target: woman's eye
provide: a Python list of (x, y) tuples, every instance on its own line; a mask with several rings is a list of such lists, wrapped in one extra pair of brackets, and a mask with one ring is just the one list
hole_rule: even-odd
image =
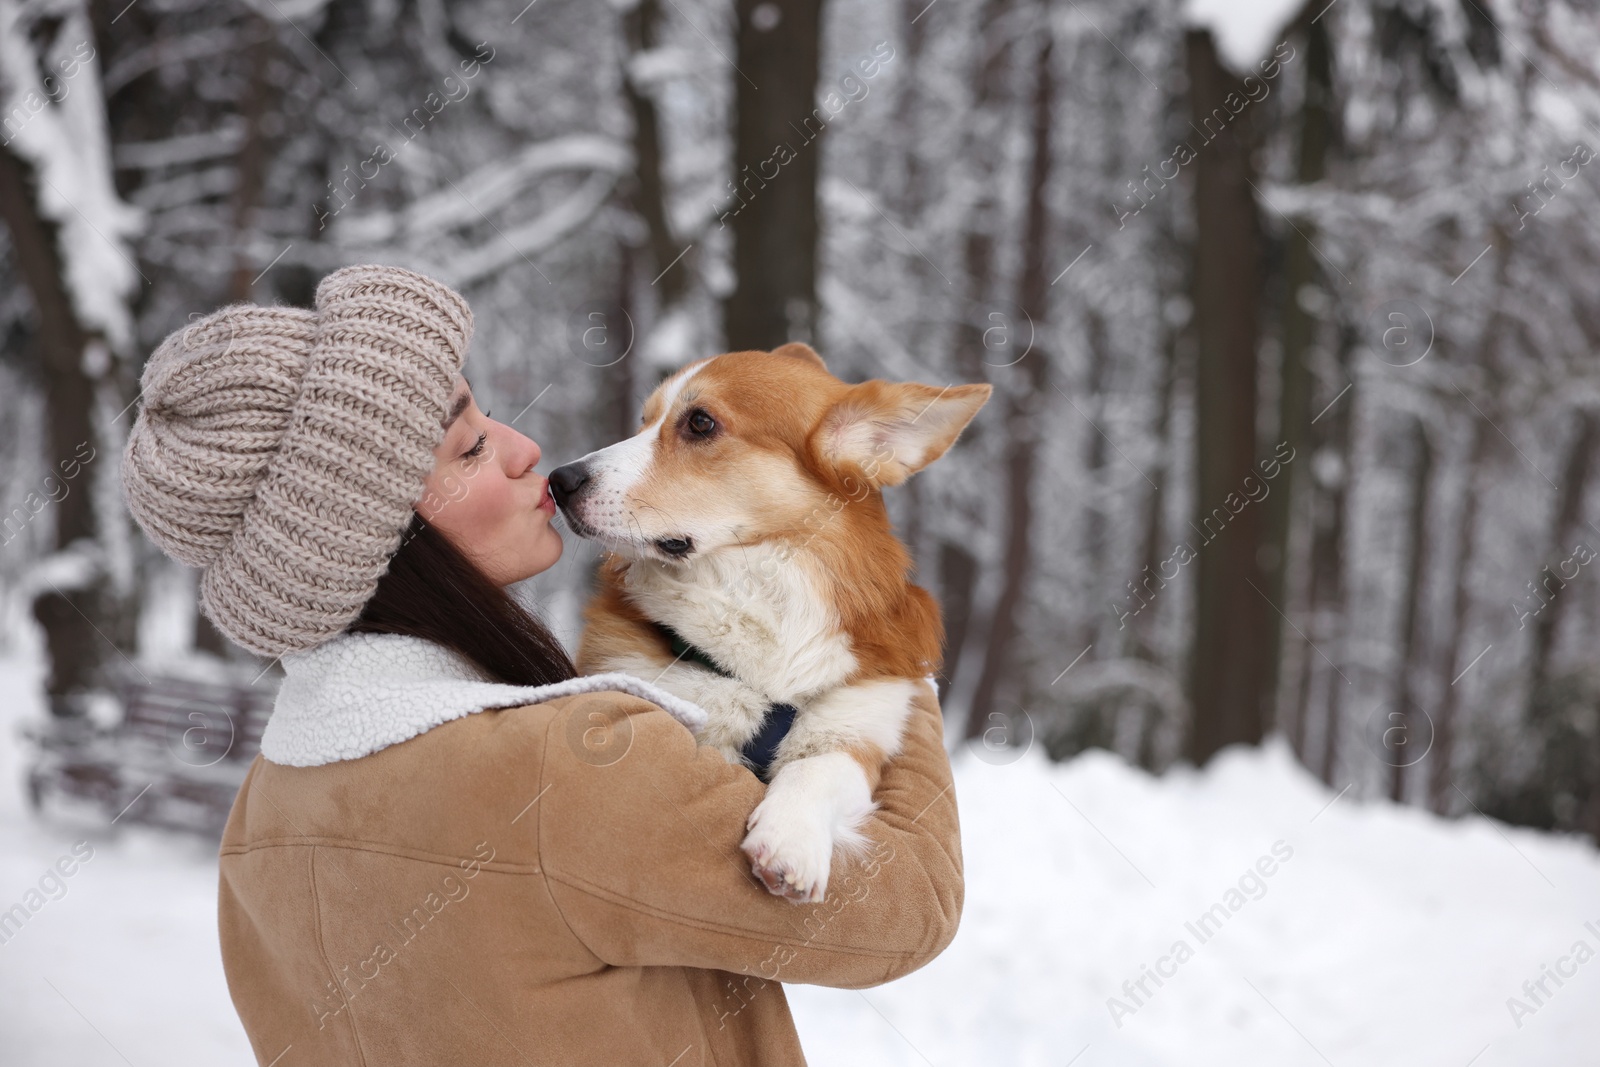
[(717, 424), (715, 419), (703, 410), (696, 409), (689, 414), (686, 423), (686, 428), (694, 435), (700, 437), (708, 437), (717, 430)]
[(484, 449), (487, 437), (487, 433), (480, 433), (473, 448), (467, 451), (465, 455), (471, 457), (475, 457), (481, 455)]

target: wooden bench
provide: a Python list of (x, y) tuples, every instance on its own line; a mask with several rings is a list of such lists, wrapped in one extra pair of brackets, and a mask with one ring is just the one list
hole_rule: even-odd
[(277, 687), (272, 677), (256, 683), (204, 681), (174, 676), (119, 679), (112, 688), (122, 709), (122, 720), (110, 729), (83, 722), (54, 722), (30, 732), (38, 751), (28, 775), (29, 802), (37, 813), (53, 795), (91, 802), (111, 824), (136, 822), (219, 836), (241, 783), (257, 752)]

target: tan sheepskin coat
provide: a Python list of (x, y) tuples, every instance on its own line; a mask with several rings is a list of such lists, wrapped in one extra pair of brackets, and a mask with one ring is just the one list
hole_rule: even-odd
[(880, 808), (865, 827), (873, 852), (865, 861), (836, 858), (824, 903), (798, 906), (764, 891), (738, 847), (765, 787), (751, 772), (696, 744), (689, 730), (653, 703), (621, 692), (592, 692), (452, 718), (369, 754), (314, 766), (287, 766), (257, 756), (232, 810), (221, 846), (219, 918), (222, 957), (232, 998), (261, 1065), (609, 1065), (799, 1065), (806, 1062), (781, 983), (863, 988), (902, 976), (933, 960), (954, 938), (963, 903), (963, 872), (956, 804), (939, 711), (930, 699), (914, 709), (903, 753), (888, 766), (876, 795)]

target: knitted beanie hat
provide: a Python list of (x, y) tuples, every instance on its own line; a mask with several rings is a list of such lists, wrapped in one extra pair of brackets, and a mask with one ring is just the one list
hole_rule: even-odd
[(462, 297), (445, 285), (404, 269), (356, 265), (329, 274), (316, 289), (315, 310), (243, 304), (225, 307), (166, 338), (148, 361), (141, 378), (142, 406), (124, 451), (121, 473), (128, 507), (146, 533), (170, 557), (203, 570), (200, 600), (204, 613), (238, 645), (267, 657), (305, 649), (339, 633), (359, 616), (400, 544), (444, 433), (443, 422), (472, 335), (472, 314)]

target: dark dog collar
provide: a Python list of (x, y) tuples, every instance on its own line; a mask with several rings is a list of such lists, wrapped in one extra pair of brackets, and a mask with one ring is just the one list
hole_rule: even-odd
[[(742, 747), (741, 754), (759, 779), (765, 783), (770, 783), (771, 764), (780, 744), (791, 728), (799, 710), (788, 703), (773, 703), (768, 706), (762, 725), (756, 735)], [(656, 628), (667, 641), (676, 661), (688, 661), (724, 677), (736, 677), (713, 660), (703, 651), (687, 642), (678, 632), (665, 624), (655, 623)]]

